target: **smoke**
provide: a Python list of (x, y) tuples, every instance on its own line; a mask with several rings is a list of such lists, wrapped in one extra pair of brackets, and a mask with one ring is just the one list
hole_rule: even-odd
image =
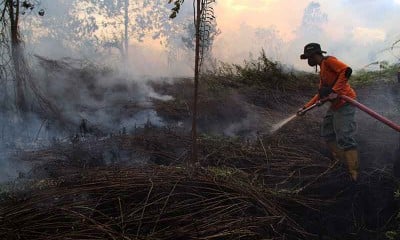
[[(69, 144), (74, 137), (87, 137), (94, 136), (101, 137), (111, 134), (126, 132), (131, 133), (150, 124), (154, 126), (164, 126), (164, 121), (153, 108), (152, 100), (166, 101), (171, 100), (171, 96), (159, 94), (151, 87), (149, 78), (141, 77), (133, 77), (126, 73), (80, 60), (66, 58), (59, 60), (53, 60), (37, 56), (34, 62), (31, 62), (32, 70), (31, 79), (41, 90), (47, 100), (51, 102), (57, 111), (56, 116), (40, 111), (36, 113), (24, 113), (22, 117), (15, 111), (2, 109), (0, 119), (0, 149), (2, 153), (0, 157), (0, 182), (7, 181), (13, 179), (30, 171), (32, 163), (18, 160), (21, 153), (44, 149), (50, 146), (55, 142), (62, 142)], [(31, 103), (34, 108), (40, 109), (33, 97)], [(82, 126), (83, 120), (86, 124), (83, 131)]]
[[(267, 1), (256, 4), (252, 2), (241, 3), (237, 2), (220, 2), (217, 7), (216, 14), (219, 18), (219, 23), (222, 33), (218, 38), (214, 48), (216, 57), (228, 61), (239, 62), (247, 57), (250, 52), (254, 54), (262, 48), (266, 49), (267, 56), (273, 59), (277, 58), (283, 63), (294, 66), (298, 69), (309, 69), (307, 65), (298, 57), (303, 50), (304, 45), (310, 42), (320, 42), (322, 46), (330, 55), (334, 55), (346, 62), (355, 69), (359, 69), (372, 62), (386, 60), (390, 62), (399, 61), (388, 51), (382, 51), (390, 46), (399, 36), (397, 24), (400, 20), (398, 13), (400, 6), (398, 2), (390, 0), (378, 1), (317, 1), (303, 0), (294, 2), (290, 0), (282, 1)], [(256, 34), (261, 29), (266, 32), (274, 32), (270, 37), (255, 38)], [(267, 51), (272, 48), (280, 51)], [(261, 41), (266, 38), (266, 42)]]
[[(152, 99), (167, 101), (173, 97), (157, 93), (151, 86), (151, 81), (164, 81), (170, 77), (190, 75), (192, 62), (184, 58), (170, 61), (168, 46), (180, 46), (185, 29), (181, 26), (187, 24), (188, 17), (186, 8), (182, 9), (182, 13), (174, 22), (168, 19), (170, 9), (166, 2), (160, 5), (155, 2), (142, 1), (148, 7), (144, 9), (133, 9), (141, 4), (137, 1), (131, 1), (132, 11), (131, 19), (134, 23), (128, 30), (130, 39), (128, 43), (129, 49), (121, 51), (121, 38), (117, 33), (123, 33), (119, 23), (101, 16), (85, 5), (84, 1), (42, 0), (39, 6), (47, 11), (45, 16), (39, 17), (34, 13), (21, 16), (21, 32), (31, 73), (29, 81), (39, 88), (42, 94), (55, 108), (57, 116), (50, 115), (47, 108), (39, 103), (33, 94), (29, 92), (30, 106), (36, 109), (37, 115), (32, 114), (21, 116), (13, 109), (2, 106), (0, 123), (3, 127), (0, 144), (0, 150), (4, 149), (0, 162), (2, 168), (4, 179), (17, 176), (19, 171), (25, 172), (25, 166), (14, 165), (12, 158), (19, 150), (36, 150), (50, 145), (54, 139), (70, 138), (74, 135), (83, 133), (79, 127), (85, 120), (87, 124), (87, 131), (97, 136), (124, 131), (130, 132), (147, 124), (163, 126), (164, 122), (153, 108)], [(4, 98), (13, 94), (11, 87), (1, 93)], [(106, 28), (114, 30), (114, 32), (101, 31)], [(104, 4), (113, 4), (111, 0), (106, 0)], [(170, 37), (176, 35), (180, 37), (174, 38)], [(154, 5), (155, 9), (150, 8)]]
[(49, 145), (51, 139), (57, 136), (61, 136), (62, 133), (55, 129), (48, 128), (47, 124), (35, 114), (28, 114), (23, 121), (14, 111), (6, 112), (2, 111), (0, 118), (1, 129), (0, 130), (0, 183), (22, 176), (30, 170), (32, 166), (31, 162), (17, 161), (14, 159), (22, 153), (28, 151), (34, 151)]
[(245, 23), (241, 23), (237, 30), (237, 31), (222, 32), (221, 37), (217, 38), (214, 48), (214, 56), (222, 61), (232, 63), (241, 63), (251, 55), (258, 55), (262, 47), (269, 58), (273, 60), (282, 60), (282, 54), (281, 50), (284, 46), (284, 42), (280, 35), (279, 30), (273, 26), (266, 28), (261, 28), (253, 27)]
[[(193, 23), (191, 4), (184, 4), (178, 17), (173, 20), (169, 19), (171, 5), (162, 0), (152, 1), (129, 1), (129, 23), (126, 36), (125, 33), (123, 1), (109, 0), (98, 2), (88, 0), (84, 1), (42, 0), (40, 6), (46, 10), (46, 16), (39, 18), (32, 16), (24, 17), (21, 25), (27, 51), (33, 55), (35, 54), (52, 59), (58, 59), (66, 57), (78, 59), (85, 59), (121, 69), (128, 74), (136, 76), (161, 77), (192, 76), (193, 55), (190, 49), (185, 49), (185, 39), (191, 39), (195, 36), (186, 30), (187, 26)], [(129, 45), (123, 45), (126, 37)]]
[(81, 119), (86, 119), (90, 125), (107, 132), (116, 132), (123, 128), (131, 129), (135, 126), (139, 126), (149, 121), (157, 125), (162, 125), (162, 121), (152, 109), (152, 99), (163, 100), (161, 101), (171, 100), (172, 96), (162, 95), (158, 93), (149, 85), (150, 79), (138, 76), (134, 77), (126, 73), (111, 69), (107, 66), (101, 66), (72, 59), (65, 59), (56, 61), (38, 57), (39, 62), (37, 68), (38, 80), (41, 81), (41, 89), (45, 92), (47, 97), (52, 100), (62, 113), (64, 117), (71, 120), (78, 125)]
[[(361, 163), (365, 166), (381, 168), (389, 167), (391, 169), (394, 164), (399, 170), (400, 163), (399, 146), (400, 142), (399, 133), (361, 111), (357, 111), (356, 118), (358, 125), (357, 139), (360, 143)], [(363, 104), (398, 124), (400, 123), (400, 97), (399, 86), (392, 84), (382, 84), (374, 87), (373, 91), (365, 89), (356, 89), (358, 93), (358, 100)], [(399, 176), (400, 172), (396, 172), (397, 176)]]
[[(389, 0), (377, 1), (321, 1), (300, 0), (295, 3), (291, 0), (282, 1), (260, 1), (254, 2), (222, 1), (215, 4), (215, 13), (221, 34), (216, 37), (213, 48), (213, 56), (222, 61), (238, 63), (264, 48), (268, 57), (303, 70), (310, 69), (298, 57), (307, 42), (320, 42), (322, 46), (329, 54), (337, 56), (355, 69), (361, 68), (374, 61), (380, 60), (398, 61), (391, 51), (383, 51), (400, 37), (396, 23), (400, 21), (400, 17), (397, 13), (400, 9), (398, 1)], [(57, 1), (43, 0), (41, 5), (46, 11), (45, 17), (39, 18), (26, 17), (23, 22), (23, 32), (27, 39), (26, 46), (31, 52), (54, 59), (66, 57), (95, 59), (100, 62), (120, 66), (120, 50), (116, 47), (120, 34), (108, 33), (104, 30), (113, 26), (104, 19), (91, 13), (85, 18), (82, 12), (86, 5), (80, 2), (56, 0)], [(192, 21), (192, 4), (184, 4), (179, 16), (172, 21), (168, 20), (169, 6), (165, 5), (155, 12), (150, 14), (155, 20), (168, 23), (159, 24), (158, 28), (163, 30), (156, 34), (151, 31), (144, 33), (133, 32), (129, 44), (129, 59), (126, 68), (130, 74), (152, 76), (192, 76), (193, 54), (185, 49), (183, 40), (192, 37), (187, 28)], [(146, 29), (151, 27), (152, 22), (142, 20), (138, 26), (132, 25), (136, 29), (141, 28)], [(77, 19), (78, 12), (82, 15)], [(147, 15), (139, 16), (146, 19)], [(94, 32), (92, 28), (98, 28)]]
[[(257, 135), (258, 132), (265, 128), (265, 127), (263, 123), (266, 120), (262, 118), (262, 115), (247, 108), (245, 108), (245, 115), (243, 116), (238, 116), (238, 119), (231, 119), (234, 121), (231, 123), (226, 125), (221, 128), (224, 135), (232, 137), (237, 136), (242, 136), (247, 138), (251, 138)], [(247, 104), (243, 102), (242, 104)]]
[[(158, 126), (165, 125), (164, 121), (153, 108), (152, 99), (166, 101), (170, 100), (171, 96), (158, 94), (151, 86), (150, 81), (163, 81), (167, 78), (192, 75), (193, 55), (185, 49), (182, 39), (188, 38), (187, 25), (192, 21), (191, 4), (186, 4), (173, 24), (159, 26), (164, 37), (160, 38), (150, 32), (144, 36), (138, 35), (139, 40), (132, 38), (129, 42), (129, 49), (125, 54), (130, 57), (123, 59), (120, 47), (115, 47), (121, 36), (104, 34), (100, 36), (93, 33), (90, 27), (103, 28), (101, 24), (88, 25), (93, 18), (73, 18), (80, 1), (42, 0), (42, 7), (47, 10), (45, 17), (39, 19), (33, 16), (24, 16), (22, 29), (26, 48), (30, 54), (35, 76), (32, 76), (48, 98), (57, 106), (63, 116), (75, 124), (76, 133), (81, 120), (86, 118), (90, 129), (104, 133), (119, 131), (123, 128), (131, 131), (149, 122)], [(335, 55), (354, 68), (360, 68), (375, 60), (393, 60), (393, 56), (383, 50), (397, 39), (398, 31), (396, 23), (400, 21), (398, 13), (400, 6), (397, 1), (319, 1), (299, 0), (294, 4), (292, 0), (281, 1), (261, 1), (241, 3), (237, 1), (221, 1), (217, 3), (215, 13), (222, 33), (216, 37), (213, 48), (213, 56), (220, 60), (238, 63), (248, 58), (249, 54), (257, 54), (262, 47), (270, 59), (277, 60), (300, 69), (310, 69), (298, 58), (307, 42), (320, 42), (328, 54)], [(0, 118), (3, 128), (0, 150), (15, 149), (18, 141), (26, 147), (31, 144), (33, 149), (38, 147), (40, 140), (50, 142), (52, 138), (70, 134), (62, 131), (55, 123), (40, 116), (27, 116), (23, 132), (14, 128), (15, 124), (13, 117)], [(264, 116), (249, 108), (232, 107), (232, 113), (227, 112), (223, 105), (214, 112), (215, 119), (222, 121), (214, 126), (215, 130), (231, 136), (251, 131)], [(23, 172), (26, 166), (14, 166), (5, 153), (0, 161), (3, 176), (17, 176), (19, 169)], [(394, 98), (387, 105), (379, 106), (366, 97), (366, 103), (379, 109), (397, 104), (396, 95), (390, 94)], [(212, 128), (206, 119), (200, 126), (207, 130)], [(171, 22), (162, 13), (154, 19)], [(233, 101), (237, 106), (244, 101)], [(146, 25), (147, 21), (141, 21), (141, 25)], [(42, 57), (32, 57), (36, 54)], [(236, 119), (230, 122), (226, 119)], [(384, 91), (379, 94), (388, 94)]]

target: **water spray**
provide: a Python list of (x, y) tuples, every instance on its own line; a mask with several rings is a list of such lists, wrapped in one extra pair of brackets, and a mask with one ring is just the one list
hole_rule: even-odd
[(295, 119), (297, 116), (298, 115), (294, 114), (293, 115), (273, 125), (270, 131), (272, 133), (276, 132), (278, 130), (288, 123)]
[(330, 99), (322, 99), (324, 100), (320, 100), (312, 105), (304, 109), (277, 123), (273, 125), (270, 131), (270, 133), (274, 133), (275, 132), (293, 120), (298, 116), (302, 116), (306, 114), (309, 111), (315, 108), (316, 107), (323, 105), (325, 102), (329, 100)]

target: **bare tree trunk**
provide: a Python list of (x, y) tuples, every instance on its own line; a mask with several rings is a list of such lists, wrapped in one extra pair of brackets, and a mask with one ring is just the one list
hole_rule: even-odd
[(19, 7), (20, 1), (18, 0), (15, 1), (16, 4), (14, 6), (13, 0), (7, 0), (8, 7), (9, 11), (10, 23), (11, 23), (10, 27), (11, 39), (11, 50), (15, 74), (16, 90), (16, 106), (19, 111), (24, 112), (27, 110), (27, 106), (24, 91), (24, 79), (21, 67), (22, 64), (24, 64), (23, 60), (23, 56), (20, 37), (19, 34), (19, 27), (18, 29), (19, 21)]
[(200, 34), (201, 12), (201, 0), (197, 0), (196, 18), (196, 22), (195, 26), (196, 30), (196, 35), (195, 58), (195, 65), (194, 88), (193, 104), (192, 129), (192, 150), (191, 155), (192, 164), (198, 163), (198, 153), (197, 136), (197, 132), (198, 98), (198, 87), (199, 83), (200, 65)]
[(129, 41), (129, 0), (125, 0), (124, 9), (124, 46), (124, 61), (127, 61), (128, 59)]

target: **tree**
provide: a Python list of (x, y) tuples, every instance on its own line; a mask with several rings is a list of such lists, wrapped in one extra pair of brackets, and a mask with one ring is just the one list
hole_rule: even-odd
[[(97, 45), (109, 49), (116, 48), (124, 59), (128, 59), (129, 46), (130, 40), (134, 39), (139, 42), (143, 41), (145, 37), (150, 36), (154, 39), (160, 39), (164, 38), (168, 35), (168, 31), (172, 28), (173, 21), (164, 21), (168, 14), (167, 4), (161, 0), (142, 0), (138, 1), (124, 0), (82, 0), (75, 3), (76, 7), (73, 14), (80, 17), (81, 22), (85, 17), (94, 19), (89, 24), (93, 25), (92, 31), (88, 34), (100, 44)], [(82, 9), (82, 2), (87, 3)], [(78, 14), (82, 12), (85, 14)], [(101, 18), (98, 17), (100, 14)]]
[(322, 29), (322, 24), (326, 23), (328, 19), (328, 15), (326, 13), (322, 12), (320, 3), (312, 1), (309, 5), (305, 8), (303, 16), (302, 23), (299, 30), (301, 35), (305, 37), (311, 36), (315, 39), (316, 37), (321, 35)]
[[(397, 40), (393, 43), (389, 49), (394, 57), (396, 58), (396, 60), (400, 62), (400, 57), (399, 53), (400, 45), (399, 47), (400, 43), (400, 39), (398, 40)], [(399, 82), (400, 80), (400, 74), (399, 76)], [(400, 73), (400, 68), (399, 71)]]
[(268, 28), (257, 28), (254, 35), (254, 40), (255, 46), (263, 46), (263, 50), (265, 54), (271, 57), (276, 60), (276, 59), (280, 59), (281, 49), (283, 48), (284, 44), (283, 40), (280, 38), (279, 33), (274, 27), (270, 27)]
[[(204, 56), (209, 48), (208, 48), (210, 41), (212, 23), (215, 19), (214, 12), (212, 5), (216, 0), (193, 0), (193, 6), (195, 6), (194, 13), (195, 39), (195, 60), (194, 83), (193, 103), (192, 116), (192, 132), (191, 130), (192, 142), (191, 157), (192, 163), (198, 163), (198, 154), (197, 131), (198, 105), (198, 95), (200, 72), (202, 61)], [(175, 18), (179, 12), (184, 1), (185, 0), (175, 0), (174, 5), (170, 18)], [(168, 3), (171, 4), (174, 0), (169, 0)]]
[[(33, 11), (39, 3), (38, 1), (18, 0), (4, 0), (0, 5), (2, 8), (0, 20), (1, 24), (1, 30), (2, 40), (1, 49), (3, 54), (1, 60), (2, 71), (0, 76), (5, 80), (10, 77), (7, 75), (13, 75), (15, 82), (15, 104), (17, 109), (21, 112), (25, 112), (28, 110), (25, 93), (26, 84), (26, 80), (28, 72), (25, 61), (24, 56), (22, 42), (20, 35), (20, 16)], [(40, 16), (44, 16), (44, 11), (42, 8), (38, 13)], [(12, 66), (10, 67), (9, 62)]]
[[(210, 54), (211, 54), (213, 45), (216, 38), (221, 32), (214, 18), (211, 22), (210, 20), (207, 25), (207, 34), (206, 39), (200, 39), (200, 42), (201, 50), (204, 54), (203, 58)], [(193, 22), (188, 22), (188, 23), (185, 27), (185, 32), (181, 38), (184, 48), (191, 51), (195, 51), (195, 44), (196, 40), (195, 35), (196, 37), (196, 31), (195, 26)], [(205, 31), (204, 29), (200, 31)]]
[(169, 10), (165, 1), (161, 0), (63, 0), (52, 0), (51, 5), (63, 10), (63, 14), (55, 15), (51, 13), (42, 21), (34, 23), (35, 31), (31, 33), (34, 40), (38, 41), (45, 38), (55, 40), (67, 49), (79, 54), (92, 56), (95, 54), (104, 55), (115, 51), (123, 59), (128, 58), (129, 46), (133, 40), (137, 42), (141, 42), (146, 38), (160, 39), (165, 43), (170, 37), (175, 29), (177, 24), (172, 21), (166, 21), (169, 14)]

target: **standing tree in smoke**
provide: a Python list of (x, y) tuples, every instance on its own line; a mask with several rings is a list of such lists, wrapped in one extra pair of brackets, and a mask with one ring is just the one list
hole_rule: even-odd
[[(75, 2), (74, 15), (78, 17), (83, 24), (90, 25), (88, 33), (86, 37), (90, 37), (102, 47), (108, 49), (117, 49), (121, 55), (122, 59), (127, 60), (129, 56), (129, 44), (133, 39), (140, 43), (148, 36), (154, 39), (161, 39), (168, 35), (168, 30), (172, 28), (170, 21), (164, 21), (169, 11), (165, 2), (161, 0), (155, 0), (151, 1), (145, 0), (136, 1), (126, 0), (85, 0)], [(84, 19), (91, 19), (89, 22)], [(82, 12), (85, 14), (78, 14)]]
[(322, 26), (322, 25), (326, 23), (328, 19), (328, 15), (321, 10), (321, 6), (320, 3), (312, 1), (308, 5), (304, 10), (303, 18), (302, 21), (301, 25), (298, 30), (297, 30), (301, 37), (307, 38), (311, 37), (314, 41), (319, 38), (321, 37), (323, 31)]
[[(192, 163), (198, 163), (198, 155), (197, 132), (198, 104), (198, 91), (199, 85), (200, 71), (203, 60), (205, 54), (208, 49), (210, 39), (212, 24), (215, 19), (213, 6), (211, 6), (216, 0), (194, 0), (193, 4), (194, 8), (195, 44), (195, 62), (194, 85), (193, 103), (192, 118), (192, 146), (191, 157)], [(179, 12), (184, 1), (185, 0), (176, 0), (174, 3), (175, 7), (173, 8), (171, 13), (170, 18), (175, 18)], [(173, 0), (169, 0), (169, 4), (173, 2)]]
[[(2, 68), (1, 73), (1, 77), (4, 81), (8, 81), (9, 75), (13, 76), (15, 84), (15, 104), (17, 109), (21, 112), (26, 112), (28, 109), (25, 93), (26, 84), (28, 73), (28, 69), (25, 64), (22, 42), (19, 26), (20, 24), (20, 16), (33, 11), (40, 2), (36, 1), (4, 0), (0, 5), (2, 7), (0, 20), (1, 24), (1, 30), (2, 40), (1, 47), (2, 55), (0, 60)], [(37, 14), (42, 17), (45, 13), (42, 8)], [(12, 66), (8, 65), (12, 62)]]
[[(110, 26), (116, 29), (118, 29), (122, 24), (123, 28), (123, 33), (120, 37), (117, 33), (113, 33), (113, 38), (111, 41), (103, 40), (104, 46), (110, 47), (114, 47), (118, 49), (123, 59), (126, 60), (128, 56), (130, 32), (130, 10), (130, 0), (102, 0), (98, 1), (92, 0), (84, 0), (91, 4), (86, 10), (87, 11), (87, 15), (95, 21), (91, 22), (97, 26), (93, 29), (94, 31), (98, 30), (97, 24), (95, 19), (93, 16), (89, 16), (93, 13), (99, 13), (106, 18), (100, 23), (104, 27)], [(75, 4), (83, 4), (78, 2)], [(97, 11), (92, 11), (96, 8)], [(139, 4), (136, 1), (135, 4)]]

